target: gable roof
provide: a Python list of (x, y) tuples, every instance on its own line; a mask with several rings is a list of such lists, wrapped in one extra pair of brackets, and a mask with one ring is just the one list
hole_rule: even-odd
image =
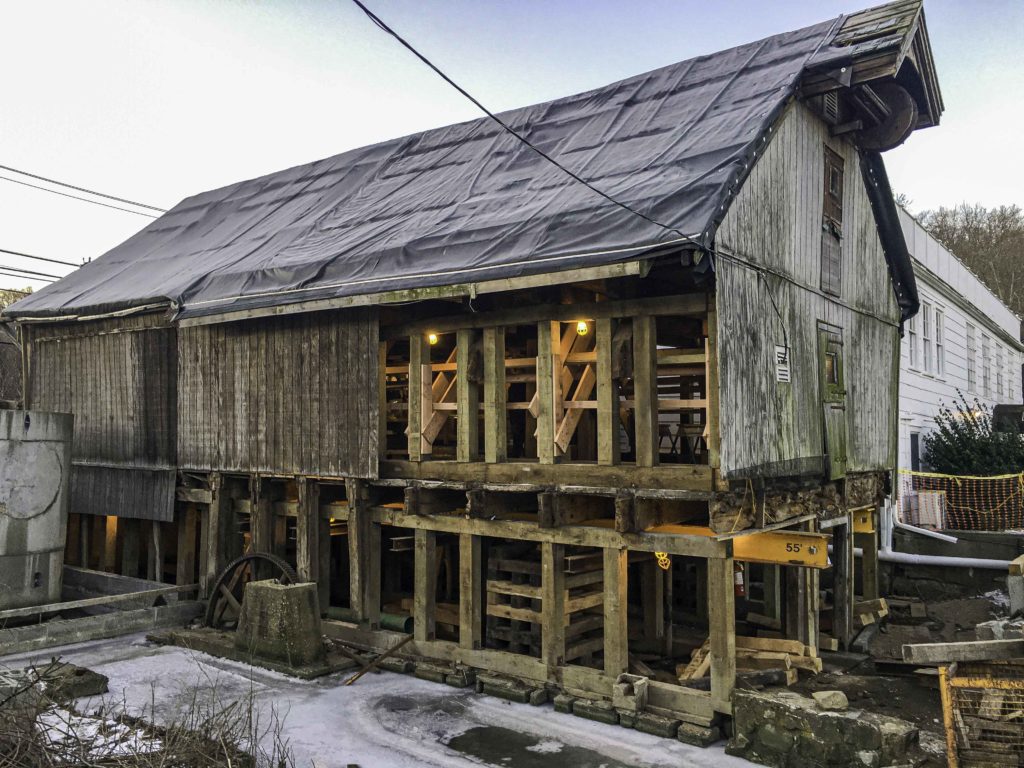
[(770, 128), (798, 86), (808, 64), (831, 41), (847, 16), (659, 69), (590, 91), (501, 114), (502, 119), (555, 159), (610, 196), (665, 226), (660, 226), (626, 210), (574, 180), (486, 117), (395, 139), (187, 198), (128, 240), (63, 279), (14, 304), (5, 313), (15, 317), (82, 316), (156, 305), (172, 307), (180, 318), (409, 289), (451, 285), (614, 264), (674, 248), (710, 246), (730, 200), (744, 180)]

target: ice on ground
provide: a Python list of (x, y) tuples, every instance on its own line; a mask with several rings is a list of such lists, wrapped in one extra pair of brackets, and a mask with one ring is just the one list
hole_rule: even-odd
[[(282, 721), (282, 736), (290, 743), (297, 765), (331, 768), (357, 764), (386, 768), (440, 767), (479, 768), (480, 764), (518, 768), (597, 768), (601, 765), (690, 768), (738, 768), (753, 764), (725, 755), (721, 746), (705, 749), (556, 712), (548, 705), (536, 708), (389, 672), (367, 675), (351, 686), (343, 686), (344, 673), (307, 681), (178, 648), (153, 646), (138, 635), (1, 658), (0, 665), (13, 667), (56, 656), (109, 676), (108, 705), (123, 704), (131, 714), (153, 715), (160, 725), (172, 721), (197, 694), (211, 701), (243, 700), (253, 695), (261, 707), (260, 716), (268, 725), (274, 714)], [(486, 742), (487, 750), (460, 750), (457, 744)], [(77, 707), (87, 711), (90, 700), (78, 700)]]

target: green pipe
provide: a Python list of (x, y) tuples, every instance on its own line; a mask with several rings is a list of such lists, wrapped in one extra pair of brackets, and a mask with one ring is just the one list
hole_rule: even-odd
[[(413, 618), (407, 614), (381, 613), (380, 618), (380, 627), (385, 629), (407, 633), (412, 633), (414, 624)], [(332, 606), (327, 609), (327, 618), (353, 623), (359, 623), (359, 618), (356, 612), (350, 608)]]

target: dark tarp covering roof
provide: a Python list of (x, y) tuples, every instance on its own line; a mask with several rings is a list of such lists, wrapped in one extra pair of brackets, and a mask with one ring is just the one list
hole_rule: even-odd
[[(651, 249), (684, 244), (684, 239), (609, 202), (555, 168), (486, 117), (374, 145), (188, 198), (131, 238), (69, 276), (16, 303), (9, 313), (16, 316), (94, 314), (170, 300), (187, 316), (406, 288), (445, 285), (608, 264), (633, 258)], [(806, 62), (829, 37), (836, 21), (831, 21), (669, 66), (588, 92), (504, 113), (501, 117), (552, 156), (603, 191), (656, 220), (709, 246), (732, 193), (745, 176), (752, 154), (794, 90)]]

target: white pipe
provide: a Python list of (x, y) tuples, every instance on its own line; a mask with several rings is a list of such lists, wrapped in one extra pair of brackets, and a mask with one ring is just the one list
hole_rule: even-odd
[(957, 537), (945, 534), (904, 523), (894, 518), (893, 522), (896, 528), (949, 543), (955, 544), (959, 541)]
[[(1010, 561), (991, 559), (925, 555), (914, 554), (882, 549), (878, 552), (879, 561), (915, 565), (921, 565), (947, 567), (973, 568), (1008, 571)], [(854, 548), (855, 556), (861, 557), (863, 553), (862, 548)]]

